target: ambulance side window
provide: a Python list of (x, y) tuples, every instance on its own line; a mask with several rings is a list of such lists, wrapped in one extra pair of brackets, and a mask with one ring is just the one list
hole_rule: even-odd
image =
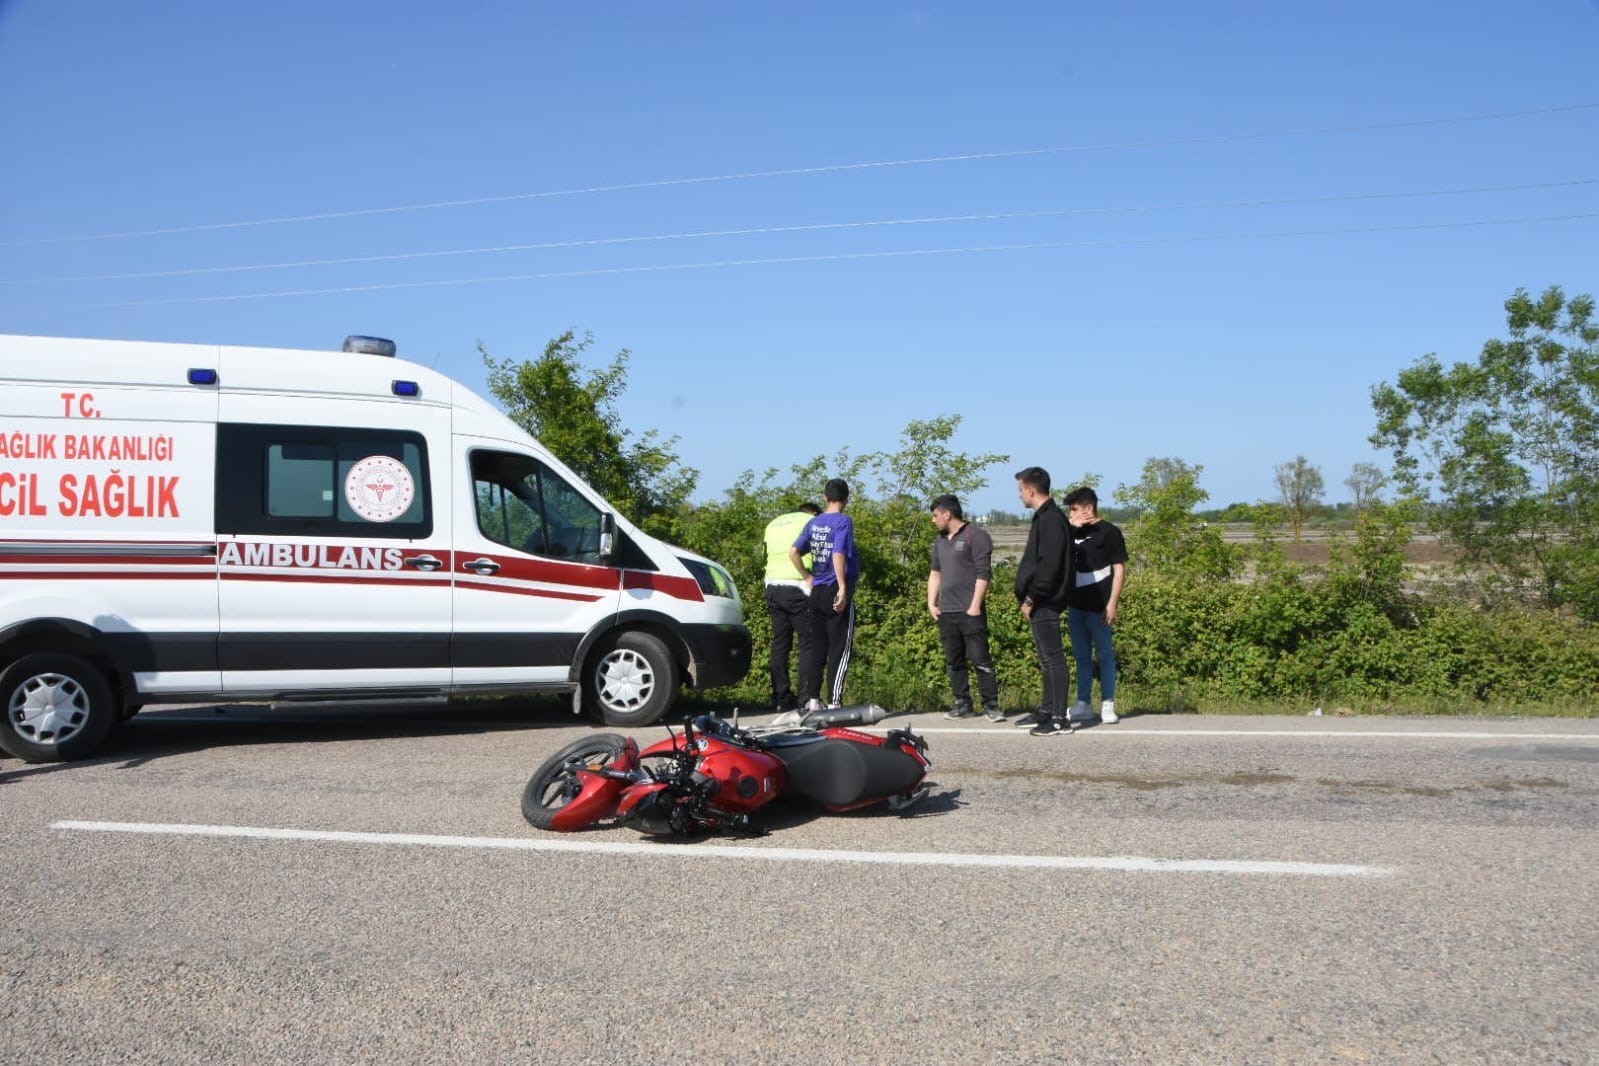
[(267, 458), (267, 514), (272, 517), (332, 517), (334, 506), (330, 475), (336, 460), (336, 451), (330, 445), (302, 443), (269, 444)]
[(471, 462), (479, 530), (488, 539), (519, 551), (562, 560), (592, 563), (599, 561), (600, 510), (556, 473), (531, 456), (480, 450), (472, 452)]
[(216, 479), (216, 520), (218, 533), (256, 533), (418, 539), (431, 534), (426, 443), (420, 433), (359, 428), (222, 423), (218, 428)]

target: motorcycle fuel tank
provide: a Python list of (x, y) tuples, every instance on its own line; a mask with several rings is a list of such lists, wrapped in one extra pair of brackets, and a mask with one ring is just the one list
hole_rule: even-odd
[(699, 772), (718, 781), (718, 788), (710, 802), (724, 809), (740, 813), (749, 813), (772, 801), (782, 790), (786, 782), (786, 769), (781, 760), (765, 752), (717, 744), (712, 742), (697, 766)]

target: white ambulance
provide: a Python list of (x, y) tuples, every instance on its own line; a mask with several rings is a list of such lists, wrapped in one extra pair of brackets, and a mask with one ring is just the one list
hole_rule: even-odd
[(735, 682), (748, 670), (751, 643), (734, 583), (725, 568), (642, 533), (489, 402), (440, 374), (396, 358), (388, 340), (351, 337), (341, 353), (0, 335), (0, 712), (0, 748), (31, 762), (79, 757), (95, 749), (115, 723), (147, 704), (166, 702), (404, 700), (479, 693), (565, 693), (606, 723), (635, 727), (660, 718), (684, 681), (701, 689)]

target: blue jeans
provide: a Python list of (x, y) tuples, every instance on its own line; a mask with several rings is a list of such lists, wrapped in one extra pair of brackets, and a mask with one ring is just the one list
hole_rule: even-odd
[(1090, 702), (1092, 694), (1094, 661), (1097, 656), (1100, 677), (1101, 697), (1106, 700), (1114, 700), (1117, 681), (1117, 666), (1113, 643), (1113, 627), (1107, 622), (1103, 612), (1093, 612), (1069, 606), (1067, 619), (1073, 653), (1077, 669), (1077, 697), (1080, 702)]

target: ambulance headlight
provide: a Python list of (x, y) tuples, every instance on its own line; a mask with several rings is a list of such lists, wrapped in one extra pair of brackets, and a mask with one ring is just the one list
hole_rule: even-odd
[(695, 579), (704, 595), (739, 600), (736, 584), (728, 571), (718, 565), (680, 557), (680, 559)]

